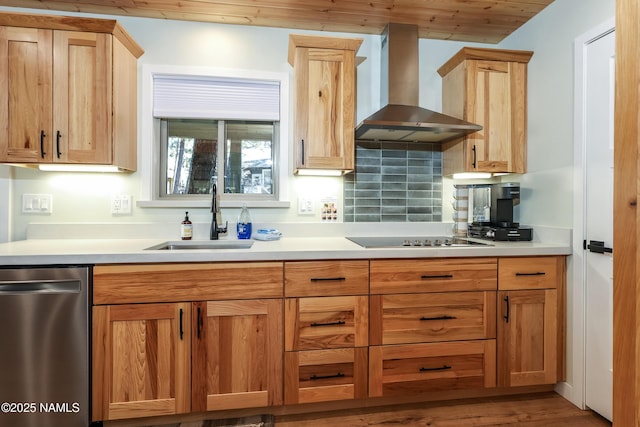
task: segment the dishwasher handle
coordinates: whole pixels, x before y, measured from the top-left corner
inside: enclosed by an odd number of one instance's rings
[[[7,294],[49,294],[80,293],[81,289],[81,280],[40,280],[10,281],[0,281],[0,295]]]

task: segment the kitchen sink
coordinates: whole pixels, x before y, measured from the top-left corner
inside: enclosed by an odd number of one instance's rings
[[[168,241],[144,249],[147,250],[201,250],[203,249],[208,250],[231,249],[247,249],[251,248],[254,242],[253,240],[213,240],[191,241]]]

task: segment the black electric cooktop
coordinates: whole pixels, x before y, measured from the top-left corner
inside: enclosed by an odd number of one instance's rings
[[[377,236],[375,237],[345,237],[349,240],[365,248],[395,248],[418,247],[433,247],[437,248],[448,247],[490,246],[493,246],[490,243],[480,242],[461,237],[443,236]]]

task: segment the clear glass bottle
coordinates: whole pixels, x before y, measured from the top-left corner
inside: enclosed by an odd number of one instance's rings
[[[252,234],[252,227],[251,216],[248,209],[247,210],[246,204],[244,204],[239,215],[237,223],[237,239],[250,239]]]

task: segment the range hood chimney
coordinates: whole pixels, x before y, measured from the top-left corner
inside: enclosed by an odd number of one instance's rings
[[[367,140],[409,142],[443,142],[458,138],[482,129],[481,126],[423,108],[418,107],[419,90],[418,31],[417,25],[388,23],[383,33],[381,62],[382,66],[381,79],[381,93],[386,106],[361,122],[355,129],[355,140]]]

